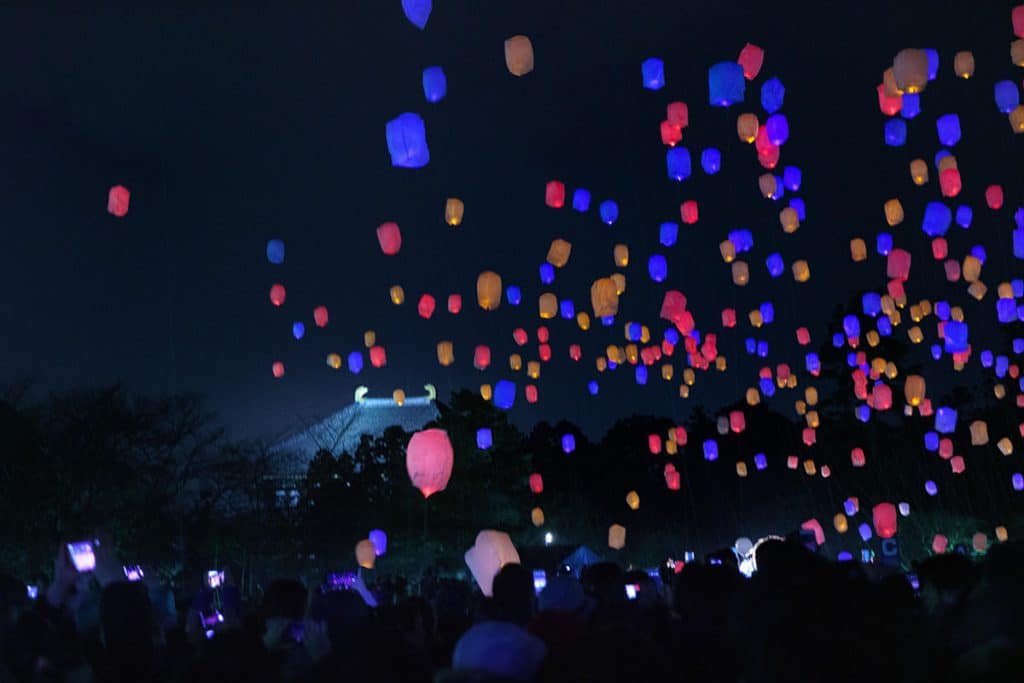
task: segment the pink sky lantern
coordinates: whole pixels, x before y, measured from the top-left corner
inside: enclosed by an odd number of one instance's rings
[[[420,317],[427,319],[431,319],[436,307],[436,300],[431,294],[423,294],[418,301],[417,310]]]
[[[538,473],[532,473],[529,478],[529,485],[530,491],[534,494],[541,494],[544,488],[542,475]]]
[[[532,404],[537,403],[539,399],[539,395],[537,386],[533,384],[527,384],[524,389],[524,395],[528,403]]]
[[[816,430],[810,427],[805,427],[802,431],[802,439],[804,444],[808,446],[813,446],[816,442]]]
[[[884,115],[891,116],[897,115],[902,107],[902,95],[897,95],[890,97],[885,94],[885,88],[883,84],[879,84],[877,88],[879,108]]]
[[[933,539],[932,544],[932,551],[936,554],[942,554],[946,552],[949,542],[947,537],[942,534],[936,534]]]
[[[684,426],[677,426],[674,430],[674,434],[677,445],[684,446],[688,443],[688,434]]]
[[[660,311],[660,318],[674,323],[678,329],[682,326],[680,324],[686,311],[687,300],[684,294],[676,290],[670,290],[665,292]]]
[[[550,345],[545,343],[538,346],[538,356],[541,362],[549,362],[552,356],[552,353]]]
[[[798,460],[797,456],[793,455],[789,455],[786,460],[787,468],[791,470],[795,470],[798,465]]]
[[[950,466],[953,473],[958,475],[963,473],[966,468],[965,462],[963,456],[959,455],[954,455],[950,460]]]
[[[812,518],[802,523],[800,528],[803,530],[809,530],[814,532],[815,541],[818,546],[822,545],[825,541],[824,531],[821,525],[817,520]]]
[[[478,370],[485,370],[491,363],[491,351],[489,347],[485,345],[479,345],[475,347],[473,365]]]
[[[662,440],[660,434],[653,433],[648,435],[648,448],[651,454],[657,455],[661,452],[662,446]]]
[[[734,328],[736,325],[737,318],[735,309],[731,308],[726,308],[722,310],[721,315],[722,326],[726,328]]]
[[[947,259],[943,265],[946,278],[949,282],[955,282],[959,281],[961,274],[961,267],[959,262],[955,259]]]
[[[279,307],[283,305],[286,299],[286,288],[281,284],[274,284],[270,290],[270,300],[274,306]]]
[[[953,455],[953,443],[951,439],[945,437],[940,439],[938,453],[943,460],[949,460]]]
[[[805,346],[809,344],[811,340],[811,336],[808,329],[805,327],[801,327],[796,330],[796,334],[798,342],[801,346]]]
[[[990,185],[985,192],[985,197],[988,207],[993,210],[998,210],[1002,208],[1004,201],[1004,197],[1003,188],[999,185]]]
[[[315,325],[320,328],[326,327],[329,321],[329,315],[327,307],[322,305],[315,308],[313,314]]]
[[[411,482],[426,498],[445,489],[452,474],[454,454],[447,432],[440,429],[430,429],[414,433],[406,449],[406,465]]]
[[[887,277],[904,281],[908,280],[912,259],[911,254],[905,250],[897,248],[891,251],[887,257]]]
[[[884,383],[880,383],[875,386],[872,391],[873,405],[874,410],[879,411],[888,411],[892,406],[892,391],[890,387]]]
[[[520,564],[520,558],[508,534],[504,532],[492,530],[483,530],[477,535],[474,546],[465,553],[464,560],[485,597],[492,597],[493,582],[496,575],[505,564]]]
[[[734,433],[742,433],[745,429],[746,426],[744,413],[740,410],[735,410],[730,412],[729,417],[729,424],[730,430]]]
[[[892,299],[900,300],[905,297],[905,289],[903,284],[906,279],[894,278],[887,283],[887,292]]]
[[[385,255],[394,256],[400,251],[402,244],[401,230],[396,222],[386,222],[377,227],[376,234],[381,250]]]
[[[1024,3],[1013,8],[1011,15],[1013,31],[1015,36],[1018,38],[1024,39]]]
[[[110,188],[108,195],[108,200],[107,211],[116,217],[120,218],[125,216],[129,210],[130,196],[130,191],[123,186],[118,185]]]
[[[988,539],[986,533],[978,531],[972,537],[972,547],[976,552],[981,553],[986,551],[988,546]]]
[[[561,181],[553,180],[547,183],[545,191],[545,201],[546,205],[552,208],[562,208],[565,203],[565,186]]]
[[[449,314],[457,314],[461,311],[462,305],[462,297],[458,294],[449,294],[447,302],[447,306]]]
[[[284,376],[285,372],[285,368],[283,363],[279,361],[273,363],[272,368],[272,373],[274,377],[278,379]]]
[[[521,346],[525,345],[528,341],[528,333],[522,328],[516,328],[513,332],[513,339],[517,346]]]
[[[896,535],[898,527],[898,509],[893,503],[887,502],[876,504],[872,510],[872,518],[875,531],[878,536],[884,539],[891,538]]]
[[[569,348],[569,353],[571,359],[578,362],[581,358],[582,354],[581,346],[578,344],[572,344]]]
[[[536,331],[536,336],[539,343],[548,343],[550,339],[550,332],[546,326],[539,326]]]
[[[687,200],[682,203],[680,208],[681,218],[684,224],[691,225],[699,221],[699,204],[694,200]]]
[[[666,110],[666,118],[669,123],[680,128],[686,128],[688,125],[688,107],[685,103],[676,101],[667,105]]]
[[[756,78],[762,67],[764,59],[764,53],[763,49],[753,44],[747,43],[740,52],[737,61],[743,68],[744,76],[748,81]]]
[[[937,260],[944,260],[948,254],[948,244],[944,237],[937,237],[932,240],[931,245],[933,257]]]
[[[669,490],[677,491],[680,490],[681,484],[681,475],[671,463],[667,463],[665,467],[664,474],[666,485]]]
[[[681,141],[682,137],[682,133],[681,128],[673,124],[670,121],[666,120],[661,122],[660,127],[661,142],[668,146],[673,147]]]
[[[941,194],[945,197],[955,197],[959,195],[962,189],[962,183],[960,174],[958,168],[947,168],[941,172],[939,177]]]
[[[867,461],[863,449],[859,447],[856,447],[851,450],[851,464],[855,467],[863,467]]]
[[[371,364],[374,368],[381,368],[385,366],[387,362],[386,350],[383,346],[375,345],[369,349],[369,356]]]

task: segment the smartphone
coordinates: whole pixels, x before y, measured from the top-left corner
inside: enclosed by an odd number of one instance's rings
[[[874,555],[873,551],[869,549],[861,549],[861,562],[866,564],[868,563],[872,563]]]
[[[27,585],[27,595],[30,600],[36,600],[38,597],[38,586],[32,585]]]
[[[91,572],[95,570],[96,566],[96,559],[94,549],[93,542],[89,541],[79,541],[81,542],[69,543],[67,546],[69,556],[76,570],[80,573]]]
[[[914,591],[920,591],[920,585],[918,577],[916,573],[908,573],[907,577]]]
[[[130,582],[135,582],[140,580],[145,576],[141,566],[135,565],[137,566],[124,566],[123,570],[126,580]]]
[[[533,581],[535,592],[538,596],[543,591],[547,583],[545,570],[533,570]]]
[[[684,551],[684,563],[689,563],[695,561],[695,552],[691,551]]]
[[[625,588],[625,592],[628,600],[636,600],[640,588],[640,584],[626,584]]]
[[[207,585],[212,589],[219,589],[224,583],[225,575],[223,570],[211,570],[207,572]]]

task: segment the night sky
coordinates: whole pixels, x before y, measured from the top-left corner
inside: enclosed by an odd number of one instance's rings
[[[697,402],[713,408],[741,397],[764,362],[743,353],[743,339],[752,334],[773,344],[768,363],[803,364],[792,330],[806,324],[819,345],[835,305],[848,303],[861,289],[885,289],[885,258],[852,264],[847,242],[885,230],[882,202],[899,195],[907,208],[907,222],[894,230],[897,245],[915,254],[908,298],[955,296],[971,316],[994,318],[994,291],[980,304],[946,281],[919,226],[924,201],[938,198],[936,171],[926,193],[911,186],[907,162],[937,152],[934,117],[954,111],[961,115],[965,137],[954,150],[976,218],[971,231],[950,230],[950,253],[960,255],[979,242],[990,250],[983,277],[990,288],[1024,270],[1010,253],[1011,212],[1021,204],[1024,149],[992,102],[992,83],[1024,75],[1009,60],[1011,2],[735,2],[543,0],[510,3],[475,0],[437,0],[425,32],[406,21],[399,0],[365,2],[240,4],[183,9],[176,3],[116,4],[105,9],[5,8],[0,15],[0,193],[4,264],[0,272],[0,382],[28,376],[46,390],[121,381],[138,392],[204,391],[234,436],[270,436],[346,405],[359,384],[381,397],[400,386],[413,396],[431,381],[444,399],[451,390],[506,378],[514,326],[537,327],[538,268],[556,236],[573,242],[573,256],[551,290],[588,310],[590,281],[613,272],[612,245],[627,242],[632,253],[626,294],[615,326],[582,334],[571,321],[550,320],[554,360],[542,370],[538,405],[517,401],[515,421],[571,419],[599,435],[615,418],[642,411],[683,418]],[[702,331],[716,331],[730,371],[700,376],[689,401],[677,399],[678,381],[637,387],[630,371],[601,377],[601,396],[587,395],[595,358],[608,343],[622,343],[622,321],[643,320],[659,335],[658,308],[664,288],[682,289]],[[735,136],[736,115],[760,110],[760,84],[773,75],[784,81],[791,136],[779,164],[800,166],[808,217],[796,235],[782,234],[777,204],[760,198],[755,151]],[[930,46],[941,53],[940,79],[928,87],[907,148],[886,148],[875,88],[898,49]],[[725,110],[707,106],[707,68],[736,56],[747,41],[765,48],[765,64],[742,104]],[[384,137],[384,123],[407,110],[424,116],[432,159],[426,169],[392,168]],[[658,126],[673,99],[689,103],[691,120],[682,142],[695,155],[695,175],[681,184],[668,180]],[[388,350],[388,367],[355,376],[326,367],[326,353],[359,350],[368,328]],[[755,233],[750,286],[736,289],[717,249],[729,231],[741,226]],[[523,305],[487,314],[475,307],[475,276],[487,268],[523,288]],[[586,215],[544,206],[544,184],[553,178],[592,191],[595,203]],[[516,33],[531,37],[537,68],[521,79],[505,69],[503,41]],[[700,201],[701,222],[681,228],[677,246],[658,248],[658,224],[675,219],[684,198]],[[423,67],[443,66],[449,93],[439,104],[425,102],[420,82]],[[395,258],[380,254],[374,228],[388,219],[400,223],[405,245]],[[641,88],[640,63],[653,55],[665,60],[667,86],[657,93]],[[131,189],[131,210],[122,220],[106,213],[107,188],[118,183]],[[978,73],[969,82],[952,77],[953,54],[963,48],[975,52]],[[745,321],[747,310],[773,300],[778,322],[753,332]],[[669,257],[669,279],[661,286],[646,278],[646,257],[655,250]],[[449,195],[465,201],[465,221],[457,230],[444,225],[443,209]],[[707,177],[696,162],[709,145],[722,150],[723,172]],[[618,201],[622,215],[613,228],[599,222],[595,206],[606,197]],[[985,209],[982,193],[990,182],[1004,185],[1007,209]],[[428,322],[416,316],[415,301],[425,291],[439,299],[439,312]],[[495,361],[485,374],[472,369],[472,347],[490,344]],[[440,368],[434,344],[445,338],[455,342],[456,366]],[[787,267],[796,257],[810,260],[811,282],[795,285]],[[264,248],[271,237],[287,243],[285,265],[269,265]],[[786,275],[769,280],[763,259],[774,250],[786,257]],[[275,281],[289,288],[286,306],[274,309],[266,294]],[[720,310],[735,306],[741,325],[721,335]],[[443,310],[448,292],[462,293],[465,310],[455,317]],[[330,326],[316,330],[311,310],[322,303],[330,309]],[[408,301],[398,309],[387,298],[391,284],[404,286]],[[574,365],[565,349],[572,342],[584,344],[584,359]],[[309,330],[301,342],[290,335],[297,319]],[[270,374],[276,359],[288,367],[281,381]],[[793,395],[776,399],[787,415]],[[949,372],[948,358],[932,372]]]

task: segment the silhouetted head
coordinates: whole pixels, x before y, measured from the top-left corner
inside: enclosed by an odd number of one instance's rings
[[[532,575],[526,568],[519,564],[506,564],[496,575],[493,582],[493,603],[501,619],[523,625],[529,622],[532,615],[535,596]]]

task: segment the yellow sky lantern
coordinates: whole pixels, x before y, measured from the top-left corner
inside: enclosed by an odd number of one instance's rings
[[[737,461],[735,466],[736,472],[739,477],[743,478],[747,477],[748,473],[748,469],[746,463],[742,461]]]
[[[792,271],[794,280],[799,283],[804,283],[808,281],[810,277],[810,269],[807,261],[803,259],[800,259],[793,262],[792,267]]]
[[[685,368],[683,372],[683,380],[686,385],[691,386],[695,383],[695,371],[691,368]]]
[[[777,184],[775,176],[770,173],[766,173],[759,176],[758,185],[760,191],[763,197],[767,199],[773,197],[777,190]]]
[[[445,340],[438,342],[436,347],[438,363],[446,368],[454,363],[454,357],[453,342]]]
[[[997,443],[997,447],[1001,454],[1005,456],[1008,456],[1012,454],[1014,450],[1012,441],[1007,437],[1002,437]]]
[[[571,253],[572,247],[571,243],[563,239],[558,238],[552,241],[546,258],[547,262],[557,268],[562,268],[568,263]]]
[[[406,399],[406,395],[403,389],[394,389],[392,397],[393,401],[396,405],[400,407],[404,406]]]
[[[492,271],[483,271],[478,275],[477,284],[477,294],[478,304],[483,310],[490,311],[497,309],[500,306],[502,294],[502,280],[499,274]]]
[[[996,398],[1001,400],[1005,397],[1006,393],[1005,386],[1001,383],[1000,383],[993,386],[993,393]]]
[[[374,544],[368,539],[363,539],[357,543],[355,550],[355,554],[358,566],[365,569],[373,569],[375,564],[376,556],[376,550]]]
[[[540,507],[534,507],[531,511],[531,521],[534,526],[539,527],[543,526],[545,521],[545,517],[543,511]]]
[[[808,386],[805,390],[804,394],[807,405],[813,406],[817,405],[818,399],[819,398],[817,389],[812,386]]]
[[[670,364],[663,364],[661,367],[661,375],[664,380],[669,381],[673,380],[674,372],[674,367]]]
[[[514,353],[509,356],[509,364],[510,370],[517,372],[522,369],[522,359],[520,355],[516,353]]]
[[[608,543],[609,547],[616,550],[620,550],[625,546],[626,536],[626,528],[618,524],[614,524],[609,527],[608,538]]]
[[[748,317],[750,324],[755,328],[760,328],[763,323],[763,317],[759,309],[755,309],[749,312]]]
[[[757,116],[752,113],[745,113],[737,116],[737,134],[740,140],[749,144],[754,142],[757,136],[760,124]]]
[[[454,227],[459,226],[463,220],[464,210],[464,203],[459,198],[448,198],[446,202],[445,211],[445,220],[448,225]]]
[[[904,209],[899,199],[895,198],[885,201],[884,208],[884,213],[886,218],[887,224],[891,227],[898,225],[904,220]]]
[[[604,372],[607,368],[607,360],[604,356],[600,356],[595,359],[595,367],[598,372]]]
[[[555,294],[548,292],[541,295],[538,300],[538,312],[541,319],[552,319],[557,315],[558,309],[558,301]]]
[[[539,361],[529,361],[527,364],[527,374],[530,378],[535,380],[539,378],[541,370],[540,363]]]
[[[733,262],[731,266],[733,283],[738,286],[746,286],[749,282],[749,269],[748,264],[744,261],[738,260]]]
[[[581,331],[585,331],[589,330],[591,322],[589,314],[584,311],[580,311],[582,312],[577,313],[576,319],[577,325]]]
[[[722,258],[725,263],[731,263],[735,260],[736,252],[734,243],[730,240],[726,239],[719,244],[719,248]]]
[[[866,260],[867,256],[867,249],[865,241],[861,238],[855,238],[850,241],[850,247],[851,259],[855,262],[861,262]]]
[[[803,463],[803,468],[805,472],[808,476],[813,476],[817,473],[817,468],[815,463],[813,459],[806,459]]]
[[[955,54],[953,68],[956,75],[961,78],[967,79],[974,75],[975,67],[975,61],[973,53],[969,51],[960,51]]]
[[[791,207],[786,207],[779,212],[779,220],[784,232],[787,234],[791,234],[797,231],[800,225],[799,217],[795,209]]]
[[[615,285],[615,290],[617,295],[621,296],[626,290],[626,279],[624,275],[620,273],[613,273],[610,277],[612,281]]]
[[[485,401],[491,401],[493,394],[493,390],[491,384],[482,384],[480,387],[480,394],[481,398]]]
[[[989,442],[988,425],[984,420],[975,420],[970,425],[971,444],[975,446],[980,446],[985,445]]]
[[[798,416],[803,416],[806,414],[807,406],[806,401],[799,399],[794,402],[794,410]]]
[[[534,53],[532,44],[529,38],[523,35],[516,35],[507,39],[504,44],[505,58],[508,71],[513,75],[519,77],[526,75],[534,69]]]
[[[627,493],[626,500],[627,505],[630,509],[634,511],[638,509],[640,505],[640,501],[638,493],[634,490],[632,490]]]
[[[595,317],[602,318],[615,315],[618,311],[618,294],[615,283],[611,278],[600,278],[593,283],[591,287],[591,302],[593,311]]]
[[[948,155],[941,157],[938,161],[937,167],[939,172],[952,169],[953,170],[958,170],[958,162],[956,156],[949,153]]]
[[[987,292],[987,286],[980,280],[976,280],[970,284],[967,290],[970,295],[975,299],[979,301],[983,299]]]
[[[916,186],[922,186],[928,182],[929,178],[929,172],[927,163],[918,157],[910,162],[910,173],[912,180]]]
[[[924,90],[927,85],[929,73],[927,51],[920,49],[903,49],[895,56],[893,64],[893,74],[896,86],[900,90],[906,93],[918,93]]]
[[[893,68],[891,67],[883,71],[883,91],[886,97],[897,97],[903,94],[903,91],[899,88],[895,77]]]
[[[1022,104],[1013,109],[1008,116],[1008,120],[1012,129],[1015,134],[1019,134],[1024,133],[1024,104]]]
[[[388,292],[391,300],[394,305],[401,305],[404,301],[405,297],[404,290],[400,285],[393,285]]]
[[[745,398],[747,405],[752,406],[757,406],[760,402],[760,394],[757,388],[750,387],[746,390],[745,394]]]
[[[624,268],[628,266],[629,262],[629,250],[628,245],[619,243],[615,245],[613,249],[613,259],[616,266]]]
[[[833,518],[833,523],[834,527],[838,533],[842,534],[848,532],[848,521],[846,517],[843,513],[837,513]]]
[[[1011,62],[1018,67],[1024,67],[1024,39],[1018,39],[1011,42],[1010,48]]]

